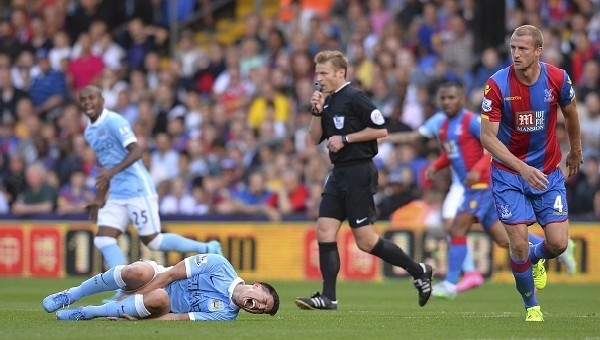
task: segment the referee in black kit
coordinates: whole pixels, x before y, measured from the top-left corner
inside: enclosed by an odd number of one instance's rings
[[[322,293],[317,292],[311,298],[296,298],[295,304],[303,309],[337,310],[336,281],[340,266],[340,259],[336,239],[341,223],[347,218],[359,249],[372,254],[393,265],[401,267],[413,276],[413,282],[419,293],[419,306],[425,306],[431,294],[432,266],[413,261],[404,251],[391,241],[378,237],[373,224],[376,218],[373,197],[376,191],[378,172],[372,159],[378,152],[377,139],[387,135],[384,118],[371,101],[364,93],[352,87],[346,79],[348,61],[340,51],[321,51],[315,57],[317,83],[322,89],[314,92],[311,98],[312,116],[309,131],[311,140],[316,146],[325,140],[333,168],[326,180],[319,209],[316,232],[319,249],[320,268],[323,279]]]

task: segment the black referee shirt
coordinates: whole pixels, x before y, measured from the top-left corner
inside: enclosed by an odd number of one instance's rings
[[[374,105],[364,92],[358,90],[346,83],[343,87],[326,98],[322,114],[321,122],[323,134],[321,137],[321,142],[329,137],[339,135],[348,135],[363,130],[368,127],[375,129],[385,129],[385,121],[381,113]],[[342,149],[335,153],[329,151],[329,156],[333,165],[340,165],[354,163],[363,160],[370,160],[378,153],[377,140],[362,142],[352,142],[345,145]]]

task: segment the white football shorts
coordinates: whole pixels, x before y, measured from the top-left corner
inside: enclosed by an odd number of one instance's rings
[[[442,207],[442,218],[446,220],[447,219],[453,219],[456,215],[458,209],[462,203],[464,196],[464,192],[465,190],[463,185],[455,183],[452,183],[447,194],[446,195]]]
[[[131,199],[108,199],[104,206],[98,211],[98,226],[103,226],[117,229],[124,233],[131,221],[136,228],[140,236],[146,236],[161,232],[161,225],[158,207],[158,196],[154,196],[130,198]]]

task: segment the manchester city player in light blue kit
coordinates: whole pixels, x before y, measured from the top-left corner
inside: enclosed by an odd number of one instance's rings
[[[199,254],[187,258],[172,267],[166,268],[151,261],[139,261],[125,266],[121,265],[93,277],[83,282],[78,286],[50,295],[43,300],[43,308],[50,313],[74,303],[83,297],[98,293],[120,289],[126,293],[117,301],[113,301],[100,306],[84,306],[76,308],[59,310],[56,314],[58,320],[88,320],[99,317],[106,317],[131,320],[144,319],[161,320],[224,321],[235,320],[241,308],[251,313],[275,315],[279,308],[279,296],[270,284],[259,282],[249,285],[240,278],[230,263],[223,256],[216,254]]]
[[[126,229],[130,221],[134,224],[143,243],[153,250],[206,253],[221,253],[220,243],[216,241],[205,243],[199,242],[171,233],[161,233],[161,224],[158,211],[158,195],[149,173],[141,161],[142,150],[127,120],[120,115],[104,108],[104,100],[100,89],[94,86],[86,86],[79,94],[80,108],[91,120],[84,133],[85,139],[94,151],[102,168],[96,179],[97,194],[94,202],[88,205],[90,220],[97,221],[98,230],[94,240],[95,246],[101,251],[108,268],[127,264],[125,255],[117,244],[117,239]],[[177,166],[174,164],[166,164],[163,166]],[[105,202],[106,192],[109,198]]]

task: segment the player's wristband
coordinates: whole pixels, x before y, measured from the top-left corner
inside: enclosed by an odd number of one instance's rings
[[[318,111],[315,107],[312,111],[311,109],[311,115],[316,117],[320,117],[322,116],[322,112],[318,112]]]
[[[342,139],[344,145],[349,144],[348,136],[346,135],[344,135],[343,134]]]

